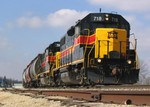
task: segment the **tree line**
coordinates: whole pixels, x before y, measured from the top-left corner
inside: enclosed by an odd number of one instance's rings
[[[21,83],[21,81],[9,78],[6,78],[6,76],[2,77],[1,75],[0,78],[0,87],[11,87],[16,83]]]

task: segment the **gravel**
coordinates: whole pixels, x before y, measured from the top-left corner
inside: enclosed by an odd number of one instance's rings
[[[6,92],[0,92],[0,107],[61,107],[61,103],[58,101],[54,102],[56,101],[49,101],[45,99],[41,98],[34,98],[27,96],[26,96],[15,94],[10,93]]]

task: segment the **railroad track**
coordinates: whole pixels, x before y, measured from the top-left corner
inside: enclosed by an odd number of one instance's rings
[[[121,104],[125,104],[130,105],[128,104],[137,105],[146,105],[150,106],[150,86],[102,86],[104,87],[90,88],[89,89],[83,88],[79,88],[71,89],[73,88],[59,89],[23,89],[14,89],[16,88],[10,89],[4,89],[4,91],[8,91],[18,93],[31,93],[36,95],[53,96],[60,96],[67,97],[78,100],[83,100],[89,102],[97,102]]]

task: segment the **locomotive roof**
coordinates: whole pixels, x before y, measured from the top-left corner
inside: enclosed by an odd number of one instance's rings
[[[91,22],[89,21],[96,22],[114,22],[117,18],[118,22],[118,23],[123,24],[125,24],[129,26],[130,29],[130,24],[129,23],[124,17],[119,14],[109,13],[90,13],[82,19],[77,21],[76,25],[81,22],[81,23],[86,22]],[[91,18],[94,18],[92,17],[99,18],[99,20],[95,20]],[[108,18],[108,20],[105,19]]]
[[[57,41],[52,43],[44,50],[46,50],[52,47],[56,44],[61,44],[59,43],[61,42]]]

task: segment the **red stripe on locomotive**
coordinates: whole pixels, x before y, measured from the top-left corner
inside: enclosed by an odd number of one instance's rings
[[[74,45],[83,44],[93,44],[91,43],[95,42],[95,33],[94,35],[88,36],[82,36],[84,35],[80,36],[74,40]]]

